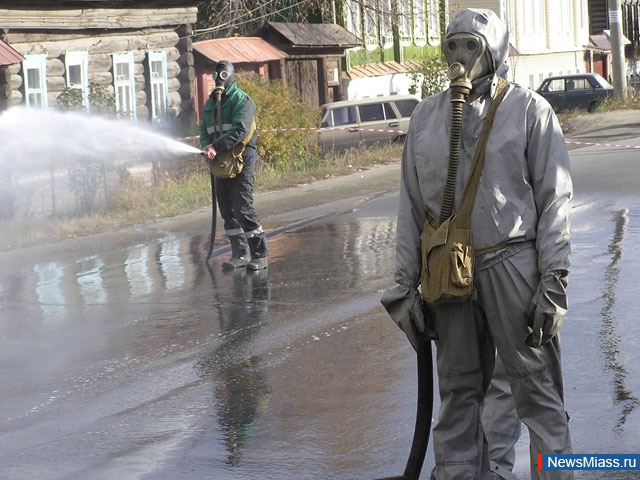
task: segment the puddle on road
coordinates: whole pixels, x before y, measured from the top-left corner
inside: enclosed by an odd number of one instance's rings
[[[635,315],[640,307],[637,291],[640,258],[635,247],[640,240],[640,207],[630,206],[602,213],[592,211],[575,217],[572,247],[572,265],[569,283],[569,311],[562,330],[563,350],[567,402],[573,425],[572,437],[580,452],[616,453],[622,445],[637,445],[640,440],[638,429],[640,422],[640,373],[637,350],[640,339],[640,326]]]
[[[270,239],[269,271],[228,275],[219,270],[225,254],[215,259],[211,272],[205,267],[206,235],[190,238],[168,237],[162,242],[80,259],[56,259],[7,274],[0,280],[0,347],[0,361],[15,368],[0,372],[0,382],[13,387],[0,394],[3,411],[0,435],[10,434],[19,445],[36,445],[41,423],[59,427],[56,449],[29,452],[29,447],[20,447],[37,464],[55,465],[62,476],[66,471],[58,452],[78,452],[78,459],[121,457],[122,464],[141,462],[140,471],[188,480],[208,476],[229,479],[295,478],[369,478],[402,473],[413,430],[415,406],[415,375],[412,349],[378,304],[381,293],[393,280],[395,218],[350,219],[345,222],[319,223]],[[570,310],[563,331],[566,393],[576,451],[597,451],[638,443],[640,375],[636,352],[640,329],[634,316],[640,307],[635,290],[624,285],[638,285],[639,258],[631,249],[640,239],[637,208],[629,208],[582,231],[577,218],[570,288]],[[116,429],[106,411],[127,428],[110,440],[98,438],[91,441],[67,430],[82,420],[91,425],[99,417],[106,431]],[[99,468],[106,476],[123,474],[119,467],[106,460]],[[10,450],[0,455],[0,462],[9,469],[19,467]],[[27,352],[34,347],[48,362],[44,365]]]
[[[3,384],[18,385],[13,391],[3,393],[3,426],[28,443],[41,422],[60,424],[59,446],[41,450],[34,463],[56,462],[59,450],[78,451],[84,459],[115,455],[115,443],[97,435],[95,445],[82,439],[82,434],[67,431],[74,425],[96,421],[91,415],[109,413],[127,428],[115,436],[121,443],[118,448],[134,460],[145,435],[170,451],[188,448],[178,456],[198,464],[200,447],[210,453],[201,463],[200,475],[228,471],[240,478],[262,478],[263,469],[276,469],[289,478],[293,468],[305,479],[304,471],[339,471],[356,462],[358,471],[387,467],[392,458],[370,456],[371,438],[358,446],[362,433],[395,414],[397,418],[385,427],[397,435],[400,417],[412,425],[412,415],[396,409],[398,391],[389,394],[386,377],[383,386],[366,377],[379,373],[371,367],[389,361],[398,370],[396,347],[404,341],[378,305],[381,292],[392,280],[395,219],[367,219],[345,223],[316,224],[270,239],[269,271],[226,275],[220,271],[221,258],[216,258],[211,272],[205,267],[206,241],[201,237],[187,238],[169,237],[159,244],[147,244],[101,256],[66,259],[28,266],[0,280],[0,324],[17,347],[0,355],[12,355],[16,369],[1,374]],[[42,358],[56,359],[43,366],[40,362],[19,361],[33,347]],[[372,307],[379,317],[370,333],[362,329]],[[189,429],[179,435],[170,432],[184,424],[185,406],[190,413]],[[355,405],[371,388],[382,397]],[[353,461],[343,448],[356,448],[362,460]],[[61,392],[48,403],[39,399],[46,392]],[[392,349],[379,338],[392,334]],[[9,450],[1,461],[11,469]],[[150,418],[165,419],[149,425]],[[146,434],[130,435],[136,428]],[[291,466],[292,454],[300,461]],[[410,413],[414,399],[407,398]],[[347,391],[353,399],[345,404]],[[366,345],[374,338],[375,348]]]

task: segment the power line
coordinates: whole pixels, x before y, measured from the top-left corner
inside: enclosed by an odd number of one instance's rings
[[[235,28],[245,24],[265,19],[277,14],[281,13],[292,8],[297,7],[305,2],[305,0],[302,0],[293,5],[290,5],[274,12],[267,14],[265,14],[259,17],[250,19],[245,21],[232,23],[228,22],[224,24],[211,27],[206,29],[194,30],[193,33],[195,35],[200,35],[200,34],[218,31],[227,28]],[[242,18],[252,14],[256,11],[264,7],[264,5],[256,8],[237,17],[238,20]]]

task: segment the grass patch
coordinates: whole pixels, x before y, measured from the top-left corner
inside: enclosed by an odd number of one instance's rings
[[[600,113],[621,110],[640,110],[640,98],[626,98],[611,97],[607,98],[599,104],[594,113]],[[575,109],[561,112],[557,115],[560,122],[562,124],[573,118],[579,117],[585,115],[591,115],[585,111],[587,110]]]
[[[211,204],[211,193],[210,176],[203,163],[191,173],[174,178],[170,174],[157,181],[153,188],[143,183],[128,180],[118,187],[116,196],[110,200],[104,211],[72,216],[34,219],[17,218],[0,221],[0,228],[3,232],[0,242],[0,250],[31,246],[46,242],[116,230],[137,224],[191,212]],[[403,147],[399,143],[374,147],[353,149],[341,153],[313,156],[302,166],[299,161],[290,166],[280,163],[276,166],[260,161],[256,170],[255,191],[262,192],[281,189],[348,174],[379,164],[385,164],[399,161]]]

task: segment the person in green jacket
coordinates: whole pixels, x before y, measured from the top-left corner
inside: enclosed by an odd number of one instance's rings
[[[247,143],[243,155],[244,166],[241,172],[232,178],[215,178],[216,186],[216,195],[220,212],[224,222],[225,231],[229,238],[231,247],[231,258],[222,264],[223,270],[232,270],[245,267],[249,270],[257,271],[267,268],[268,247],[262,226],[253,206],[253,193],[255,177],[255,166],[257,158],[257,129]],[[215,66],[213,75],[216,86],[205,103],[200,126],[200,143],[207,161],[212,162],[218,153],[232,150],[234,146],[241,145],[250,132],[255,115],[256,107],[251,97],[237,86],[234,68],[230,62],[224,60],[218,62]],[[216,114],[216,89],[222,89],[221,102],[222,125],[217,127]]]

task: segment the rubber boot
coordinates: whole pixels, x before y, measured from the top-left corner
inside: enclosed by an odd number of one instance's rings
[[[231,258],[222,263],[222,270],[229,271],[239,268],[245,267],[249,261],[247,256],[248,252],[248,248],[247,241],[244,234],[231,236],[229,238],[231,249]]]
[[[266,257],[268,253],[266,239],[263,233],[259,235],[255,236],[248,239],[248,244],[251,254],[251,261],[247,265],[247,269],[251,271],[257,271],[265,269],[269,266]]]

